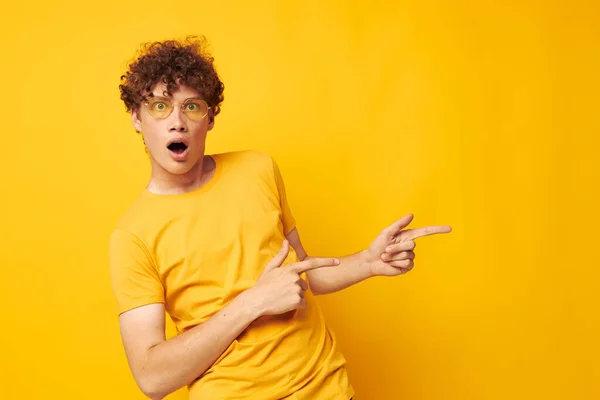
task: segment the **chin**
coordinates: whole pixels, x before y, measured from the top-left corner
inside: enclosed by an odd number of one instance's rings
[[[152,157],[154,166],[167,173],[173,175],[183,175],[188,173],[194,169],[199,163],[199,158],[195,152],[188,151],[181,154],[174,154],[171,152],[157,154],[157,157]]]
[[[167,163],[169,164],[163,166],[163,169],[169,173],[175,175],[182,175],[186,174],[191,171],[196,164],[189,161],[183,162],[175,162],[171,161]]]

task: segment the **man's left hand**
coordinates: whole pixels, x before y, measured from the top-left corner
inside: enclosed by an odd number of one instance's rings
[[[414,266],[415,253],[414,251],[416,246],[415,239],[424,236],[447,233],[451,232],[451,226],[431,226],[413,229],[405,229],[413,219],[413,214],[408,214],[397,221],[382,231],[367,249],[363,251],[363,259],[366,265],[374,276],[395,276],[403,274],[410,271]]]

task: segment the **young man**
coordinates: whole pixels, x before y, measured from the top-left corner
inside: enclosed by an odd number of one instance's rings
[[[205,155],[205,137],[213,127],[223,99],[223,85],[199,39],[189,38],[184,41],[168,41],[147,44],[122,78],[121,95],[136,130],[141,133],[149,155],[152,169],[148,185],[121,218],[110,237],[110,268],[113,291],[117,301],[122,339],[133,377],[142,391],[151,399],[160,399],[181,387],[188,386],[191,399],[274,399],[349,400],[354,394],[345,369],[345,363],[315,301],[314,296],[338,291],[373,276],[397,276],[413,269],[415,237],[451,231],[447,226],[405,229],[413,215],[407,215],[382,231],[367,249],[339,259],[308,257],[303,247],[287,200],[283,181],[275,160],[262,152],[246,151]],[[170,316],[178,329],[178,336],[165,340],[165,310]]]

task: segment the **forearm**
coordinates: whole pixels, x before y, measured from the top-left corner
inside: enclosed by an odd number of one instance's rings
[[[365,257],[363,252],[359,252],[354,254],[337,258],[340,260],[340,264],[334,268],[326,268],[310,271],[307,274],[311,291],[317,295],[329,294],[346,288],[373,276],[370,268],[366,262]],[[314,257],[306,256],[305,259],[315,258]]]
[[[171,339],[162,342],[150,348],[147,353],[147,357],[143,365],[139,384],[146,395],[153,399],[161,399],[170,393],[189,384],[209,369],[222,353],[226,350],[236,337],[240,335],[257,316],[256,314],[245,300],[243,293],[205,322]]]

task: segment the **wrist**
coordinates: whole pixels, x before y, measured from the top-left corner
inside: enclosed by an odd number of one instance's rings
[[[239,306],[242,311],[243,315],[251,321],[251,322],[262,316],[263,310],[259,303],[253,290],[253,288],[250,288],[241,293],[235,300]]]
[[[376,275],[373,272],[372,265],[372,261],[370,256],[368,250],[362,250],[359,254],[359,262],[360,268],[366,276],[367,279]]]

